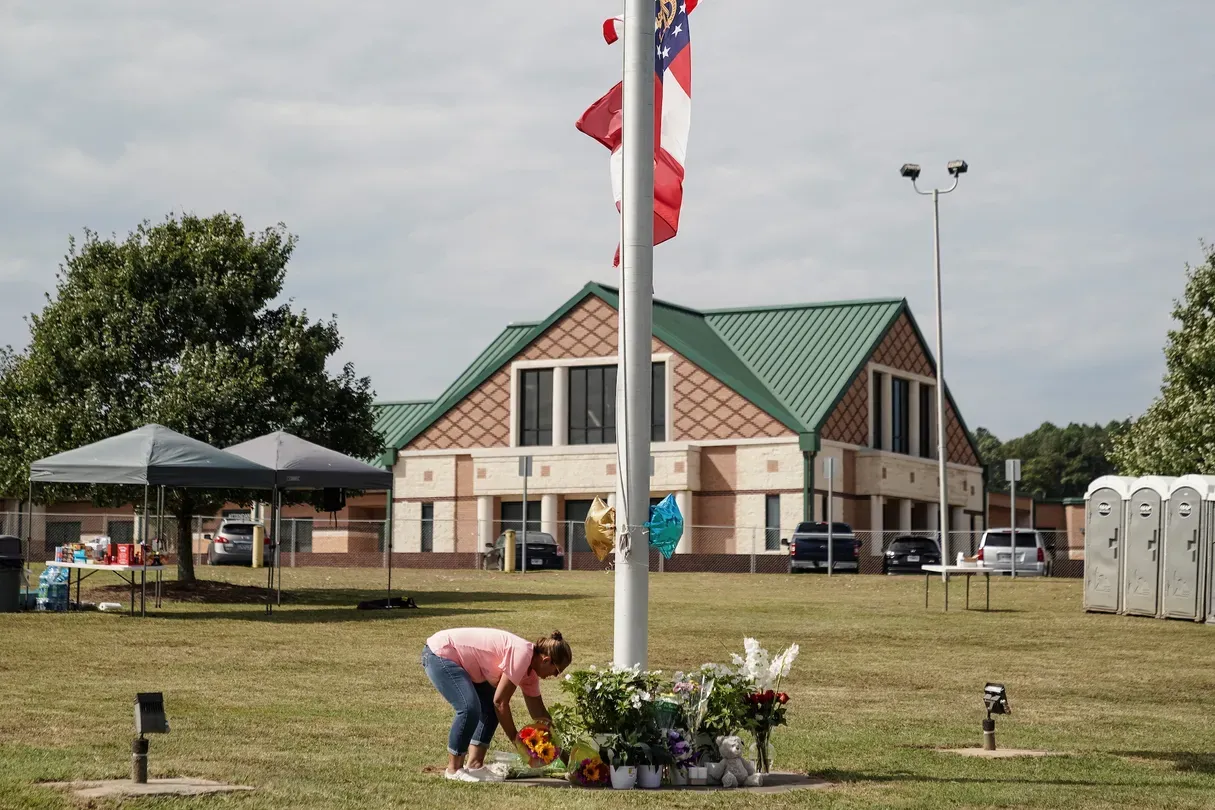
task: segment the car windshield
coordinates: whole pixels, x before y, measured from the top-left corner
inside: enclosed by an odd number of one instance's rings
[[[826,534],[828,530],[827,522],[802,522],[797,525],[795,533],[800,534]],[[848,524],[835,521],[832,525],[832,534],[852,534],[852,529]]]
[[[984,543],[984,547],[1004,547],[1006,548],[1011,546],[1011,532],[1006,531],[1004,532],[989,532],[986,537]],[[1016,534],[1016,548],[1035,548],[1037,545],[1037,538],[1035,533],[1019,531]]]
[[[253,524],[226,524],[221,528],[221,532],[226,535],[235,536],[247,536],[251,537],[253,533]]]
[[[530,531],[526,533],[526,542],[528,546],[557,546],[556,540],[549,534],[540,532]],[[497,539],[495,543],[495,547],[500,548],[504,547],[505,541],[505,535],[501,534]],[[522,544],[524,540],[523,534],[520,532],[516,534],[516,545],[518,546]]]
[[[894,541],[891,545],[891,549],[897,553],[937,553],[937,547],[933,541],[925,539],[900,539]]]

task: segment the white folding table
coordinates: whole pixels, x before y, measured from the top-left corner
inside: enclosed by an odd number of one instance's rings
[[[141,615],[146,616],[146,572],[156,572],[155,580],[154,607],[161,607],[161,593],[162,573],[168,566],[120,565],[112,565],[84,562],[64,562],[48,561],[45,565],[69,569],[68,590],[70,603],[72,578],[71,571],[76,569],[76,604],[80,605],[80,583],[82,579],[91,576],[98,571],[111,571],[130,586],[130,615],[135,616],[135,590],[137,575],[140,586],[140,607]]]
[[[985,611],[990,611],[990,576],[993,569],[981,566],[967,565],[947,565],[933,564],[920,567],[925,573],[925,606],[927,610],[929,598],[929,583],[934,574],[945,574],[946,580],[944,591],[944,609],[948,611],[948,577],[954,574],[966,576],[966,609],[969,609],[969,591],[971,578],[976,575],[983,575],[986,580],[986,602]]]

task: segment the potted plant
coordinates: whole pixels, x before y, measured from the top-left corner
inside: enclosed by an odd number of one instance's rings
[[[638,763],[643,756],[638,739],[632,735],[613,735],[608,740],[603,752],[603,759],[609,765],[611,785],[614,790],[634,789],[638,780]]]
[[[689,734],[681,729],[667,729],[666,734],[666,749],[669,759],[667,770],[670,783],[674,786],[685,786],[689,784],[689,768],[695,765],[694,753]]]
[[[665,767],[673,762],[665,743],[665,735],[661,730],[649,729],[650,733],[654,735],[653,739],[642,742],[638,745],[640,756],[638,764],[638,787],[645,789],[657,789],[661,787]]]
[[[745,656],[733,655],[734,662],[739,668],[739,673],[746,677],[752,689],[746,697],[745,727],[752,732],[755,740],[755,760],[758,772],[770,773],[772,762],[771,734],[775,728],[786,723],[786,705],[789,699],[786,693],[778,691],[783,679],[787,677],[800,650],[796,643],[781,652],[773,659],[755,638],[744,638]]]

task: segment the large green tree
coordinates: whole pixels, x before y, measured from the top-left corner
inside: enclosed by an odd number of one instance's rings
[[[306,312],[293,312],[290,302],[278,302],[296,239],[281,225],[258,232],[248,231],[239,216],[221,214],[206,219],[184,214],[154,225],[145,221],[123,240],[105,239],[88,230],[79,244],[73,239],[43,312],[30,316],[31,340],[25,352],[0,354],[0,483],[9,495],[24,495],[29,462],[154,422],[222,448],[281,428],[344,453],[370,458],[381,451],[382,440],[374,429],[370,383],[348,364],[332,375],[326,368],[342,344],[335,321],[310,322]],[[181,490],[170,492],[167,506],[176,518],[179,577],[193,580],[191,517],[213,513],[227,500],[249,503],[254,493]],[[133,493],[112,488],[58,488],[40,493],[43,499],[77,496],[108,504],[129,500]]]
[[[1134,424],[1115,440],[1114,457],[1120,469],[1130,475],[1156,474],[1171,475],[1215,473],[1215,248],[1203,243],[1205,257],[1202,265],[1186,267],[1186,285],[1183,299],[1174,303],[1173,318],[1177,327],[1169,331],[1165,348],[1166,370],[1160,395]]]
[[[1028,434],[1003,443],[986,429],[980,427],[975,434],[984,465],[989,471],[989,489],[993,491],[1008,491],[1008,484],[1004,475],[1005,460],[1013,458],[1022,460],[1022,475],[1017,491],[1043,498],[1059,498],[1082,496],[1092,479],[1116,472],[1116,466],[1110,458],[1114,437],[1126,428],[1126,423],[1114,421],[1105,426],[1073,423],[1061,428],[1047,421]]]

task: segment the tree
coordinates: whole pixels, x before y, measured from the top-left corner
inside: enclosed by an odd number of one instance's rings
[[[1186,266],[1186,284],[1183,300],[1175,301],[1172,316],[1178,327],[1169,331],[1165,348],[1166,370],[1160,394],[1143,415],[1115,440],[1114,457],[1122,471],[1130,475],[1157,474],[1161,475],[1208,474],[1215,472],[1215,247],[1202,243],[1205,261],[1197,267]]]
[[[104,240],[87,230],[80,246],[72,239],[54,291],[42,313],[30,316],[31,341],[25,353],[0,356],[0,483],[9,494],[24,496],[30,461],[155,422],[221,448],[280,429],[353,456],[370,458],[382,451],[382,440],[375,430],[370,382],[347,364],[334,376],[325,367],[342,344],[335,321],[310,323],[306,312],[293,313],[290,302],[275,305],[297,239],[281,225],[258,233],[247,231],[240,217],[221,214],[205,219],[186,214],[154,226],[145,221],[123,241]],[[179,578],[194,580],[191,520],[195,514],[213,514],[226,501],[249,503],[256,494],[245,491],[222,492],[181,489],[167,495],[168,507],[176,519]],[[52,489],[42,497],[86,496],[98,503],[132,502],[131,488],[74,487]]]
[[[1022,476],[1018,484],[1018,491],[1044,498],[1081,497],[1093,479],[1117,471],[1110,457],[1113,438],[1126,428],[1126,423],[1114,421],[1105,426],[1072,423],[1062,429],[1048,421],[1024,436],[1002,443],[994,435],[982,428],[976,430],[976,440],[985,466],[989,471],[989,491],[1007,491],[1009,487],[1004,475],[1005,459],[1016,458],[1022,461]]]

